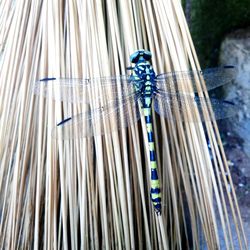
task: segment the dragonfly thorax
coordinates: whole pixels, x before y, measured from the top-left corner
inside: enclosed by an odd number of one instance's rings
[[[155,80],[156,76],[154,71],[151,65],[148,61],[144,60],[145,61],[141,61],[137,62],[133,70],[131,77],[133,78],[135,87],[136,89],[141,91],[142,97],[152,97],[154,89],[155,89]]]
[[[136,64],[133,71],[133,75],[137,76],[140,80],[146,80],[150,81],[154,80],[156,76],[152,66],[151,65],[148,61],[144,60],[145,61],[140,61],[137,63]]]
[[[130,58],[131,62],[135,64],[132,75],[136,80],[152,81],[154,80],[156,76],[154,71],[150,63],[151,56],[151,52],[149,51],[143,50],[139,50],[132,54]]]

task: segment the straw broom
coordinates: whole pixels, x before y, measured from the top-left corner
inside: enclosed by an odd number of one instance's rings
[[[188,122],[176,124],[155,116],[154,127],[156,134],[156,150],[162,188],[163,211],[162,216],[156,216],[151,205],[149,193],[150,185],[149,155],[146,145],[146,129],[143,121],[133,124],[126,129],[116,129],[115,118],[105,120],[105,128],[113,132],[87,139],[79,139],[66,141],[54,140],[51,136],[51,132],[56,123],[67,117],[83,112],[86,108],[80,103],[65,103],[35,96],[33,90],[34,82],[38,79],[49,76],[64,77],[78,77],[82,78],[126,74],[126,67],[130,65],[129,54],[140,48],[150,49],[153,55],[152,64],[157,73],[190,69],[199,69],[199,64],[182,9],[180,1],[65,1],[28,1],[17,1],[14,6],[8,1],[2,1],[0,6],[0,39],[0,45],[3,52],[0,65],[0,100],[1,104],[0,135],[0,158],[1,162],[0,179],[0,247],[7,249],[25,249],[32,248],[57,249],[100,249],[175,249],[202,248],[201,237],[208,249],[218,249],[220,244],[218,229],[219,224],[223,229],[223,240],[227,249],[235,249],[231,227],[233,222],[240,249],[248,249],[231,177],[225,174],[229,172],[219,133],[210,106],[203,110],[205,117],[211,116],[211,122],[193,124]],[[98,100],[103,104],[112,97],[112,90],[103,93],[101,83],[99,89],[90,89],[91,105],[93,110],[98,104],[94,97],[101,96]],[[197,87],[200,95],[208,98],[205,83],[197,79]],[[214,162],[210,159],[206,141],[205,132],[210,140]],[[233,221],[229,221],[229,214],[233,215]],[[223,187],[231,186],[231,192]],[[230,209],[225,205],[228,200]]]

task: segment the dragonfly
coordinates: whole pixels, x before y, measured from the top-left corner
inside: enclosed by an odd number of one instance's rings
[[[160,216],[162,208],[160,183],[157,168],[157,164],[152,117],[152,110],[170,121],[177,122],[202,122],[211,121],[210,115],[204,115],[204,108],[209,106],[213,108],[214,119],[223,119],[233,115],[238,111],[233,103],[223,100],[201,97],[193,93],[198,93],[197,82],[200,80],[205,81],[207,90],[211,90],[228,83],[232,81],[235,75],[235,67],[231,66],[225,66],[214,68],[210,68],[203,70],[190,70],[177,72],[170,72],[156,75],[151,63],[152,53],[147,50],[141,49],[134,52],[130,57],[130,61],[133,66],[128,67],[132,74],[125,75],[84,79],[68,78],[43,78],[35,83],[34,93],[38,95],[56,100],[77,103],[83,103],[86,109],[85,111],[72,117],[69,117],[58,123],[52,131],[52,137],[59,139],[71,139],[84,138],[99,135],[105,135],[110,132],[124,128],[136,122],[142,117],[144,117],[146,126],[150,168],[150,196],[156,214]]]

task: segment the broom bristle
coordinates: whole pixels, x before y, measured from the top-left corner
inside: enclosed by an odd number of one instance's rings
[[[242,250],[247,247],[239,209],[218,129],[215,121],[207,122],[205,126],[200,123],[190,123],[187,116],[194,115],[192,110],[188,111],[183,123],[175,123],[154,115],[154,124],[157,156],[161,186],[163,208],[161,217],[155,215],[150,199],[150,174],[149,153],[147,149],[147,135],[144,121],[133,123],[126,129],[114,130],[108,134],[109,129],[117,126],[115,116],[108,119],[104,125],[104,136],[98,136],[73,140],[55,140],[51,135],[53,127],[62,120],[85,111],[86,105],[82,103],[69,103],[34,95],[34,83],[39,79],[48,77],[89,78],[104,76],[114,76],[127,74],[126,67],[130,66],[129,57],[135,50],[144,48],[153,52],[152,65],[157,73],[200,68],[180,2],[175,0],[163,1],[58,1],[22,0],[12,5],[10,1],[1,1],[0,8],[3,12],[0,16],[0,53],[3,49],[0,66],[0,217],[0,248],[5,249],[24,249],[33,248],[56,249],[60,248],[69,249],[123,249],[179,249],[200,248],[204,240],[208,249],[218,249],[222,240],[227,249],[234,249],[235,245],[233,238],[232,223],[237,234],[238,244]],[[120,98],[121,90],[118,86],[115,97],[111,87],[104,93],[101,85],[90,86],[89,99],[91,109],[113,98]],[[205,82],[197,79],[196,87],[202,97],[208,98]],[[211,106],[203,109],[204,117],[211,117]],[[212,150],[213,162],[210,157],[205,134],[209,139]],[[223,236],[219,238],[218,226],[222,226]],[[229,220],[229,214],[233,214],[233,222]],[[178,110],[174,110],[173,115],[178,115]],[[231,193],[227,188],[230,184]]]

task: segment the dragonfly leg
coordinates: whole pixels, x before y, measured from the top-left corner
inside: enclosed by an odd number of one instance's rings
[[[130,71],[128,70],[134,70],[134,67],[130,66],[127,66],[129,67],[126,67],[126,70]]]

